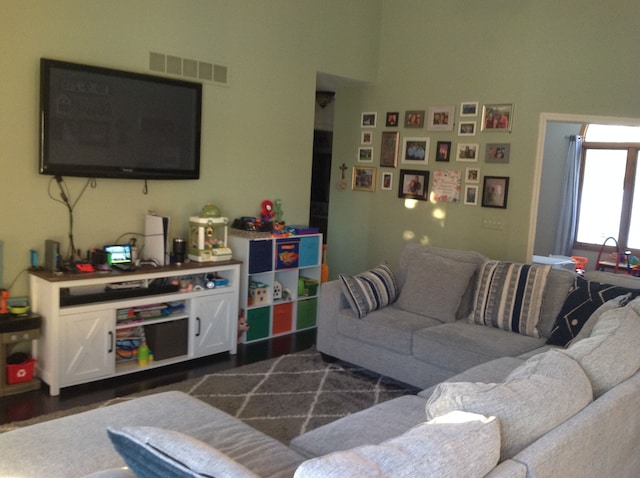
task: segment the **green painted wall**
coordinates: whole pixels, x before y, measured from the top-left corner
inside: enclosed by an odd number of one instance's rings
[[[433,161],[436,141],[441,140],[481,144],[496,142],[511,142],[511,161],[507,165],[485,164],[483,154],[478,165],[482,175],[510,176],[509,207],[505,210],[458,204],[421,202],[410,211],[397,196],[398,169],[378,168],[395,174],[393,191],[365,192],[347,190],[340,193],[333,185],[331,195],[328,256],[333,278],[339,273],[354,273],[384,260],[394,264],[406,241],[417,241],[438,246],[478,250],[494,258],[516,260],[527,260],[540,116],[542,112],[634,118],[640,118],[640,96],[637,91],[640,63],[638,55],[640,8],[635,0],[618,0],[605,3],[593,0],[536,0],[526,1],[492,0],[481,2],[458,0],[383,0],[378,82],[364,87],[338,89],[334,136],[333,184],[337,182],[342,162],[350,169],[357,164],[356,153],[360,140],[360,113],[366,111],[377,111],[380,119],[388,111],[427,110],[430,105],[454,105],[458,113],[461,101],[478,101],[482,103],[514,103],[515,111],[512,133],[479,133],[474,137],[458,137],[456,133],[437,133],[399,128],[400,136],[429,136],[431,140],[431,161],[423,169],[431,171],[443,164]],[[481,228],[484,218],[502,220],[505,230],[499,231]],[[387,128],[379,125],[374,132],[375,166],[379,166],[380,134]],[[469,164],[452,161],[448,168],[464,171]]]
[[[540,112],[640,118],[640,97],[635,90],[640,71],[638,56],[640,10],[636,0],[617,0],[605,3],[592,0],[484,0],[229,0],[3,0],[0,21],[0,163],[2,218],[0,237],[4,242],[4,286],[28,266],[28,249],[41,251],[45,238],[58,239],[66,249],[67,219],[65,208],[48,197],[50,178],[37,175],[38,139],[38,59],[43,56],[145,72],[150,50],[227,64],[230,72],[230,87],[205,85],[202,180],[195,182],[151,182],[149,195],[143,195],[141,181],[98,180],[96,189],[88,189],[76,209],[75,243],[84,249],[109,242],[130,231],[142,232],[144,213],[150,208],[173,217],[171,236],[183,235],[189,218],[207,201],[215,202],[229,218],[258,213],[261,200],[282,198],[287,222],[306,222],[308,215],[316,72],[322,72],[353,80],[352,86],[339,86],[336,97],[328,256],[333,278],[340,272],[353,273],[386,259],[393,264],[406,240],[477,250],[497,258],[526,259],[534,181]],[[360,113],[377,110],[380,120],[387,110],[427,109],[435,104],[452,104],[458,109],[461,101],[515,103],[514,131],[510,134],[481,133],[465,142],[511,142],[512,161],[507,165],[478,164],[483,175],[502,175],[511,177],[508,210],[500,210],[454,204],[419,203],[414,210],[405,209],[396,192],[399,168],[394,170],[394,190],[370,192],[337,191],[340,164],[348,165],[348,183],[360,138]],[[505,226],[503,232],[481,228],[483,218],[500,218]],[[438,140],[460,141],[456,134],[428,132],[433,149]],[[26,294],[28,282],[23,274],[12,290],[13,295]],[[68,182],[73,198],[82,190],[83,180],[70,177]],[[374,132],[374,146],[379,154],[381,126]],[[451,162],[450,167],[462,170],[466,166]],[[434,161],[424,168],[433,172]]]
[[[196,215],[207,201],[217,204],[228,218],[258,214],[262,200],[282,198],[286,221],[299,224],[308,221],[315,100],[316,75],[317,71],[372,82],[377,74],[381,2],[368,0],[232,0],[2,0],[0,19],[0,152],[0,203],[2,207],[0,237],[4,242],[4,287],[29,265],[29,248],[39,250],[42,260],[44,239],[61,240],[63,254],[68,253],[68,217],[65,207],[49,198],[49,189],[56,199],[59,192],[50,177],[38,175],[38,100],[39,58],[47,57],[148,73],[148,55],[152,51],[228,65],[230,81],[228,88],[205,83],[204,90],[201,180],[197,181],[149,182],[149,195],[143,195],[143,181],[97,180],[97,187],[88,189],[75,208],[75,244],[84,250],[111,242],[129,232],[143,233],[144,215],[149,208],[172,218],[171,237],[185,235],[189,216]],[[15,296],[27,294],[27,274],[21,275],[10,292]],[[78,178],[65,179],[75,200],[86,181]]]

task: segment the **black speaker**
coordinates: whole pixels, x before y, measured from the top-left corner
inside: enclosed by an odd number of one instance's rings
[[[50,240],[45,240],[45,268],[50,271],[55,272],[61,270],[60,257],[60,243],[56,241]]]

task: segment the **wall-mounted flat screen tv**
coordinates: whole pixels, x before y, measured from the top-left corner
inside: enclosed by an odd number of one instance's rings
[[[40,124],[40,154],[39,173],[48,175],[111,178],[148,179],[199,179],[202,85],[198,83],[48,59],[41,59]]]

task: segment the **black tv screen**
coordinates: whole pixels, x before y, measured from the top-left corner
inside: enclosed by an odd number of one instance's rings
[[[48,59],[41,59],[40,124],[40,173],[59,176],[147,179],[199,179],[202,85],[198,83]]]

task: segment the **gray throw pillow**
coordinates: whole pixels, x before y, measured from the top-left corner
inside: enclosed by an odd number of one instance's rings
[[[629,378],[640,369],[640,353],[638,349],[640,342],[640,298],[636,298],[625,307],[610,310],[605,312],[594,326],[590,336],[572,344],[566,349],[565,353],[578,361],[591,381],[595,398],[597,398],[623,381]]]
[[[614,309],[625,306],[631,299],[631,293],[627,294],[621,295],[613,299],[609,300],[596,309],[584,324],[578,333],[567,345],[567,347],[578,341],[590,336],[595,325],[603,314],[608,311]]]
[[[486,417],[476,414],[454,411],[447,415],[417,426],[399,436],[386,441],[378,445],[364,445],[345,451],[336,452],[304,462],[296,471],[294,478],[359,477],[452,477],[481,478],[487,475],[498,463],[500,444],[500,427],[495,417]]]
[[[580,411],[590,403],[593,395],[590,381],[579,364],[561,351],[553,350],[534,356],[515,369],[506,379],[504,383],[486,383],[444,382],[438,385],[426,404],[427,420],[442,415],[454,410],[459,410],[497,417],[500,423],[502,440],[501,449],[501,461],[512,457],[533,442]]]
[[[175,431],[153,427],[138,426],[119,429],[108,427],[107,432],[115,448],[138,478],[162,478],[166,477],[187,478],[215,477],[236,478],[259,478],[254,473],[209,445],[194,438]]]
[[[475,263],[461,262],[430,253],[424,253],[416,256],[414,261],[408,265],[407,278],[397,302],[397,306],[403,310],[445,322],[453,322],[464,294],[477,267]]]

